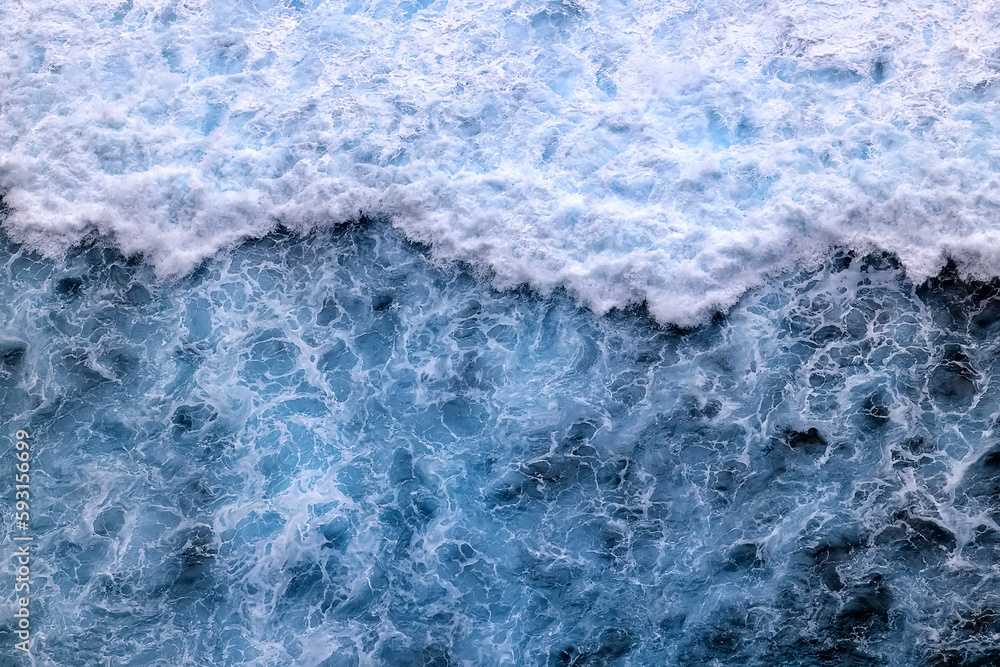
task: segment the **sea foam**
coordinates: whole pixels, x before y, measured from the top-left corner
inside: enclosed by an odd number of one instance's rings
[[[472,262],[502,288],[526,283],[543,292],[560,287],[597,312],[643,302],[660,322],[694,325],[774,275],[828,258],[830,246],[893,252],[916,283],[935,274],[951,259],[964,276],[983,278],[1000,274],[1000,207],[996,103],[1000,65],[1000,7],[938,0],[806,2],[592,2],[583,0],[470,3],[419,0],[392,2],[89,0],[5,3],[0,12],[0,187],[8,213],[4,224],[11,237],[53,256],[95,233],[111,239],[127,254],[143,255],[161,275],[180,275],[218,251],[281,226],[298,231],[367,216],[388,216],[411,239],[429,244],[437,258]]]

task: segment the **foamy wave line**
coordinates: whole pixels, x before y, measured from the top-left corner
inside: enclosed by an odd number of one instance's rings
[[[302,230],[368,215],[386,215],[413,240],[429,243],[440,258],[473,262],[490,270],[498,287],[527,283],[542,291],[563,287],[596,312],[645,301],[660,321],[691,325],[734,303],[744,291],[796,265],[818,261],[830,245],[893,251],[916,281],[937,273],[950,257],[968,277],[1000,274],[1000,213],[996,103],[1000,63],[1000,8],[953,2],[713,2],[619,3],[515,1],[473,5],[455,2],[276,2],[252,11],[235,2],[51,0],[0,7],[0,185],[10,212],[4,223],[11,236],[55,256],[93,232],[112,237],[125,253],[141,254],[163,275],[183,273],[218,251],[282,225]]]

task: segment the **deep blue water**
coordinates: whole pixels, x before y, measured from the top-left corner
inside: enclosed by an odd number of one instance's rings
[[[148,266],[93,243],[54,263],[7,242],[0,246],[0,418],[5,440],[21,427],[30,431],[34,448],[33,664],[14,654],[9,613],[0,618],[0,645],[10,664],[63,665],[999,665],[1000,454],[997,363],[1000,297],[991,289],[943,277],[915,287],[890,257],[837,254],[818,269],[789,274],[745,296],[733,310],[694,330],[660,328],[640,309],[598,317],[561,293],[495,292],[461,266],[439,266],[385,223],[371,221],[302,237],[278,232],[206,261],[194,274],[172,281],[156,280]],[[13,521],[13,503],[3,503],[4,526]],[[0,584],[12,591],[13,574],[5,568]]]

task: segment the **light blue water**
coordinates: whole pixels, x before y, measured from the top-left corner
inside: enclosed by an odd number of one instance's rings
[[[0,425],[6,434],[26,427],[35,443],[34,664],[43,665],[987,665],[999,660],[996,567],[1000,553],[996,367],[1000,296],[944,278],[917,289],[888,258],[835,255],[818,271],[789,274],[748,295],[728,314],[692,331],[662,329],[638,311],[598,317],[563,294],[491,291],[459,266],[438,266],[385,223],[368,222],[302,237],[277,233],[208,260],[192,276],[159,283],[148,266],[93,245],[53,263],[6,241],[0,249],[3,331],[0,355]],[[9,613],[0,618],[0,646],[12,657]],[[3,525],[11,525],[13,508],[3,503]]]

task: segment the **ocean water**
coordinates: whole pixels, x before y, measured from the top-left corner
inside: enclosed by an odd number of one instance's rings
[[[383,215],[412,240],[429,244],[437,258],[473,262],[502,289],[528,284],[545,293],[560,287],[594,312],[644,302],[657,320],[693,327],[734,304],[744,292],[790,270],[819,266],[832,246],[896,254],[916,283],[935,275],[951,260],[964,277],[993,278],[1000,263],[997,96],[1000,67],[1000,5],[956,0],[836,0],[667,0],[663,1],[505,0],[495,2],[315,0],[9,0],[0,5],[0,181],[11,213],[5,225],[11,237],[55,258],[92,233],[108,238],[129,255],[142,255],[163,275],[183,274],[217,251],[283,226],[301,230]]]
[[[998,113],[1000,10],[990,4],[941,1],[507,2],[257,0],[0,1],[0,445],[4,564],[0,568],[0,665],[311,666],[852,665],[962,667],[1000,665],[1000,201]],[[17,548],[31,535],[30,651],[18,648]],[[30,436],[31,525],[18,524],[14,477],[19,430]]]
[[[32,433],[35,475],[34,660],[16,665],[990,665],[997,661],[1000,512],[996,332],[1000,327],[1000,293],[946,278],[915,287],[895,261],[837,254],[817,270],[794,273],[746,296],[727,315],[691,331],[664,329],[639,311],[597,316],[566,296],[494,291],[461,267],[441,266],[382,221],[302,236],[279,232],[212,259],[179,282],[157,283],[152,268],[95,244],[54,263],[8,242],[0,251],[3,301],[11,311],[2,345],[2,422]],[[0,630],[10,660],[12,634]]]

